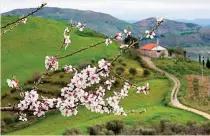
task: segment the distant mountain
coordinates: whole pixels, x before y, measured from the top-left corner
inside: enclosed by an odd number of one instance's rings
[[[76,21],[80,21],[87,24],[87,27],[108,36],[115,35],[116,32],[122,32],[125,27],[130,26],[132,30],[132,34],[136,37],[140,36],[140,35],[144,34],[145,30],[150,29],[156,24],[156,18],[150,18],[139,21],[135,23],[129,23],[125,21],[116,18],[110,15],[98,12],[95,12],[87,10],[67,9],[50,7],[46,7],[33,15],[36,16],[60,20],[70,21],[70,19]],[[186,47],[193,46],[198,46],[210,45],[210,29],[206,27],[205,28],[199,25],[192,23],[187,23],[176,21],[166,19],[165,22],[156,33],[159,39],[160,43],[166,46],[174,46],[178,45]],[[10,11],[1,15],[25,15],[35,9],[31,8],[29,9],[18,9]],[[141,44],[152,41],[153,40],[144,40]],[[155,42],[154,38],[153,42]]]
[[[187,47],[189,46],[206,45],[210,45],[210,29],[206,28],[204,28],[196,24],[190,23],[186,23],[170,20],[165,19],[165,21],[160,27],[156,33],[158,38],[159,38],[160,44],[162,44],[166,46],[173,46],[178,45]],[[147,18],[149,19],[142,20],[133,24],[132,23],[132,28],[136,30],[137,32],[137,34],[142,34],[148,29],[149,31],[156,22],[156,19],[154,18]]]
[[[130,25],[130,24],[124,21],[118,19],[110,15],[102,13],[96,12],[91,11],[87,10],[67,9],[50,7],[45,7],[45,8],[34,14],[34,16],[36,16],[48,18],[52,19],[70,21],[70,19],[71,19],[75,21],[80,21],[83,23],[87,24],[88,27],[98,32],[102,33],[106,35],[115,35],[116,32],[121,31],[126,27]],[[16,9],[9,12],[4,13],[1,15],[25,15],[35,9],[31,8],[29,9]]]
[[[202,19],[195,19],[191,20],[181,19],[176,20],[179,21],[189,23],[193,23],[203,26],[209,26],[210,24],[210,18],[206,18]]]

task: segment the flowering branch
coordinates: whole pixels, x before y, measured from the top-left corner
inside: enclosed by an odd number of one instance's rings
[[[98,67],[91,67],[90,65],[81,71],[79,72],[71,66],[65,66],[64,69],[66,73],[73,72],[73,76],[70,83],[65,87],[61,89],[61,97],[49,99],[44,97],[40,100],[36,90],[27,91],[24,95],[24,99],[18,104],[18,107],[1,107],[1,111],[16,111],[20,112],[20,120],[26,121],[26,114],[23,113],[28,111],[32,112],[39,117],[44,116],[47,111],[54,109],[59,109],[63,116],[69,116],[76,115],[78,106],[83,105],[88,109],[93,112],[100,113],[113,113],[117,115],[127,115],[123,108],[119,106],[120,100],[127,96],[128,96],[128,91],[131,87],[132,84],[125,79],[116,74],[110,66],[127,51],[135,45],[140,40],[147,38],[153,38],[155,29],[156,31],[162,22],[157,21],[157,25],[150,31],[146,31],[144,36],[140,37],[137,41],[133,42],[129,45],[123,46],[120,51],[118,55],[113,59],[111,63],[103,59],[98,62]],[[102,42],[99,42],[88,47],[80,49],[72,53],[68,54],[64,56],[58,57],[63,46],[60,47],[58,52],[55,57],[53,55],[52,57],[46,56],[45,61],[45,66],[47,70],[47,74],[50,71],[56,71],[58,68],[58,62],[57,60],[71,56],[104,43],[107,45],[111,44],[113,39],[120,40],[124,39],[122,33],[117,33],[114,38],[109,38]],[[105,91],[104,87],[100,86],[93,91],[88,89],[94,85],[99,84],[102,78],[109,78],[111,71],[116,75],[125,81],[122,89],[118,92],[114,92],[114,96],[109,97],[105,99]],[[64,31],[64,41],[65,49],[71,41],[70,38],[70,32],[67,27]],[[141,87],[137,87],[137,93],[141,93],[142,92],[146,94],[149,87],[149,82],[145,86]],[[14,79],[8,82],[8,86],[16,88],[18,83]],[[112,79],[108,79],[105,83],[109,91],[111,86],[115,81]],[[79,22],[77,27],[81,32],[85,25]],[[124,34],[127,36],[131,34],[130,30],[125,29]],[[41,79],[44,78],[44,72],[43,75],[40,79],[36,85],[41,82]],[[133,84],[133,88],[137,86]]]
[[[32,15],[40,10],[45,6],[48,4],[46,3],[42,3],[44,4],[40,4],[42,5],[37,8],[35,8],[37,9],[33,11],[28,14],[27,15],[20,18],[19,19],[9,23],[1,27],[1,29],[4,28],[8,27],[10,25],[15,24],[27,18],[27,17]]]

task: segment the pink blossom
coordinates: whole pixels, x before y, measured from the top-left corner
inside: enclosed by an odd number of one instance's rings
[[[131,36],[131,31],[126,29],[124,29],[124,32],[126,35],[127,38],[130,34]]]
[[[57,70],[58,69],[58,65],[57,58],[53,56],[49,57],[50,56],[46,56],[45,61],[45,68],[48,70]]]
[[[122,33],[118,33],[115,35],[115,39],[118,40],[122,40],[123,38],[123,37]]]

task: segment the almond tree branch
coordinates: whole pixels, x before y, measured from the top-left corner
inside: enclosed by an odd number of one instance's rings
[[[105,41],[100,41],[102,42],[99,42],[88,47],[82,48],[72,53],[68,54],[64,56],[59,57],[56,59],[62,59],[70,56],[74,56],[73,55],[81,52],[89,49],[97,46],[101,44],[105,43]],[[111,38],[109,39],[113,39],[115,38]]]
[[[48,4],[46,3],[43,4],[37,8],[35,8],[37,9],[31,12],[25,16],[22,17],[15,21],[9,23],[1,27],[1,29],[4,28],[8,27],[8,26],[16,23],[26,18],[31,15],[32,15],[40,10],[45,6]]]

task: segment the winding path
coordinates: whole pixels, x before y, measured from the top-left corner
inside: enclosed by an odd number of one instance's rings
[[[210,119],[210,114],[204,113],[206,112],[199,111],[199,110],[188,107],[180,103],[177,97],[178,92],[180,88],[180,81],[173,75],[161,69],[157,68],[155,64],[151,61],[151,58],[145,56],[141,56],[141,57],[147,64],[149,68],[150,66],[150,68],[155,70],[161,73],[163,73],[171,79],[173,80],[174,84],[174,86],[172,90],[171,97],[171,103],[174,107],[189,111],[202,116],[208,119],[209,121]]]

